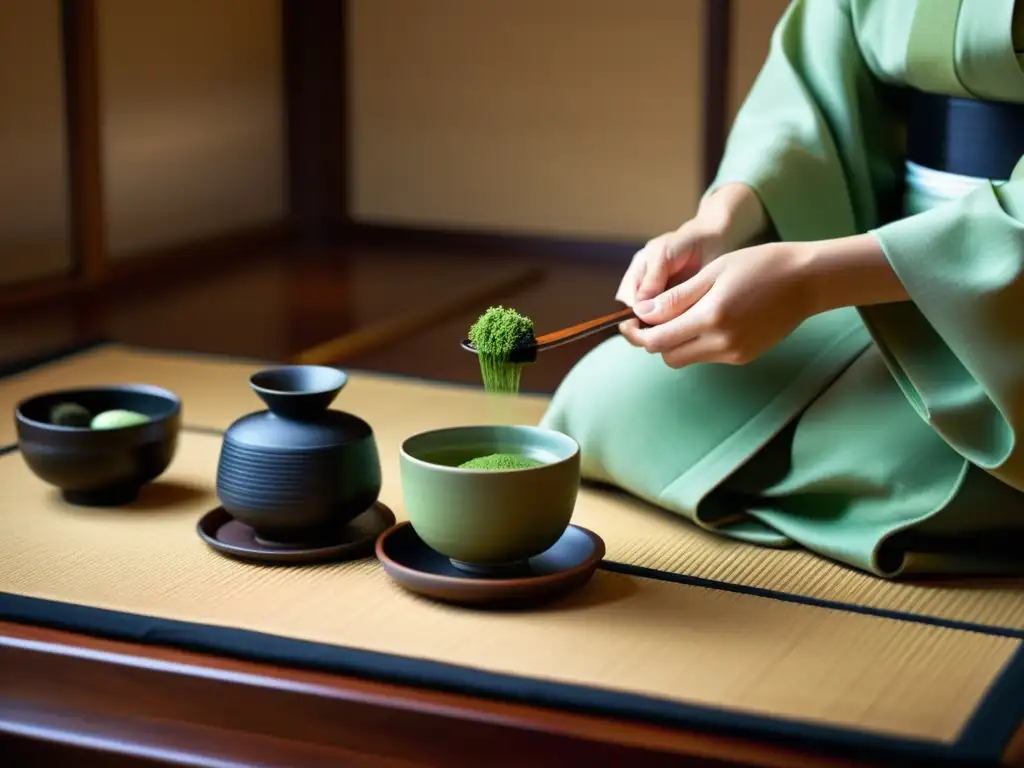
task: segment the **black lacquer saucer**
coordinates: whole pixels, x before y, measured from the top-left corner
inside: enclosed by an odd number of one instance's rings
[[[294,545],[265,542],[257,537],[254,529],[234,519],[222,506],[205,514],[197,523],[197,533],[210,547],[222,554],[239,559],[269,563],[290,564],[304,564],[353,559],[373,554],[374,541],[397,521],[393,513],[385,504],[377,502],[365,512],[339,528],[337,536],[331,541],[315,544]]]
[[[402,587],[416,594],[445,602],[478,607],[517,606],[551,600],[583,587],[589,581],[605,554],[605,544],[597,534],[576,525],[570,525],[560,539],[548,550],[526,561],[522,569],[514,575],[504,574],[487,575],[470,573],[456,566],[446,557],[427,546],[418,536],[410,523],[403,522],[387,530],[377,539],[376,554],[388,574]]]

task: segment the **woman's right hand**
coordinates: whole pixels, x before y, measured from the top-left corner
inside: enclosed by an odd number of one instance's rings
[[[763,233],[767,224],[766,214],[759,199],[750,187],[743,184],[727,184],[703,199],[696,216],[676,230],[650,240],[633,258],[618,288],[615,298],[628,306],[654,297],[692,277],[704,266],[725,253],[747,244]]]

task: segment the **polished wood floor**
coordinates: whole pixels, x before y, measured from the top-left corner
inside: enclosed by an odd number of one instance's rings
[[[478,315],[494,303],[513,307],[533,318],[539,334],[619,309],[612,297],[626,263],[605,259],[552,261],[524,248],[522,253],[461,252],[433,247],[291,248],[226,261],[224,266],[188,271],[174,278],[114,289],[105,294],[15,311],[0,319],[0,364],[98,338],[149,347],[289,362],[311,353],[316,361],[361,369],[475,384],[480,383],[476,358],[460,349],[459,342]],[[552,392],[578,358],[602,339],[595,337],[547,353],[524,373],[523,389]]]
[[[513,307],[533,320],[538,334],[559,329],[621,309],[613,297],[623,270],[616,264],[562,264],[543,266],[543,274],[537,282],[503,298],[504,305]],[[419,332],[406,339],[348,361],[351,367],[413,375],[424,378],[471,383],[480,382],[480,372],[477,358],[461,349],[458,342],[465,337],[469,327],[490,302]],[[524,369],[521,386],[526,391],[553,392],[565,375],[584,353],[612,334],[600,334],[542,353],[536,363]]]

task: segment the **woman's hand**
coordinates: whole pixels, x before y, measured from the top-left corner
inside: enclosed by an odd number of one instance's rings
[[[634,308],[638,317],[651,327],[642,330],[636,321],[625,323],[622,333],[630,342],[662,357],[669,367],[678,368],[698,362],[746,363],[783,339],[812,313],[804,273],[807,258],[802,244],[780,243],[736,251],[718,258],[689,280],[670,289],[653,299],[638,303]]]
[[[638,317],[651,327],[641,329],[636,319],[623,324],[622,333],[632,343],[662,357],[673,369],[700,362],[739,364],[749,362],[787,337],[795,328],[812,315],[840,307],[904,301],[909,298],[874,236],[869,234],[815,243],[775,243],[739,250],[719,257],[689,280],[633,307]]]
[[[697,215],[674,232],[667,233],[653,239],[635,254],[618,288],[616,299],[629,306],[654,297],[689,278],[721,255],[754,239],[766,229],[767,219],[762,205],[751,188],[742,184],[730,184],[722,187],[702,200]]]

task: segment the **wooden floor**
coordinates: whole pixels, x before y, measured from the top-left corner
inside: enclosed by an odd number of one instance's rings
[[[459,382],[479,383],[477,360],[458,345],[479,313],[496,304],[511,306],[533,318],[539,334],[620,309],[612,297],[626,263],[615,260],[550,260],[526,249],[521,253],[458,252],[454,249],[393,247],[283,248],[167,279],[114,290],[107,294],[10,312],[0,319],[0,364],[99,338],[150,347],[291,362],[312,355],[312,362]],[[523,389],[552,392],[579,357],[601,340],[593,338],[546,353],[523,374]]]

